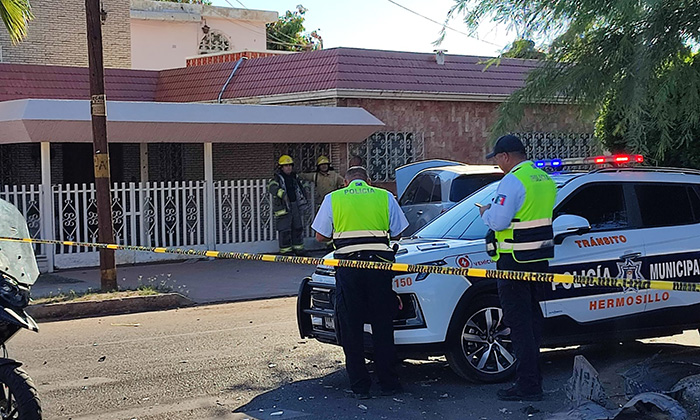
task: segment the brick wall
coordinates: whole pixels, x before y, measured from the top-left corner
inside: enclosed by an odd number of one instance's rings
[[[489,148],[490,128],[495,120],[498,104],[494,103],[432,101],[385,100],[368,99],[341,99],[338,106],[362,107],[386,124],[382,131],[411,131],[423,133],[425,142],[425,159],[437,158],[455,160],[470,163],[485,163],[484,155]],[[578,132],[593,132],[593,124],[579,121],[574,108],[559,105],[537,107],[529,110],[523,123],[517,131]]]
[[[0,185],[35,185],[41,183],[41,169],[40,148],[40,144],[28,144],[14,144],[0,145],[0,176]]]
[[[241,144],[230,143],[226,144],[213,144],[213,162],[214,180],[253,179],[265,179],[270,178],[275,168],[277,157],[274,156],[274,145],[270,143],[252,144]]]
[[[140,182],[140,145],[137,143],[129,143],[123,144],[114,145],[122,148],[121,160],[122,174],[123,182]]]
[[[32,0],[31,4],[35,19],[29,23],[28,38],[18,45],[12,46],[4,27],[0,31],[0,44],[3,62],[55,65],[88,66],[87,47],[85,2],[80,0]],[[130,9],[130,0],[102,0],[101,4],[107,15],[102,27],[105,67],[131,68]]]
[[[196,57],[186,58],[186,67],[219,63],[236,61],[242,58],[250,59],[285,54],[282,52],[267,52],[245,51],[241,51],[237,52],[226,52],[222,53],[208,54]]]

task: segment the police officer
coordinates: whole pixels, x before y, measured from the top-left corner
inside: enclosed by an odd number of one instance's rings
[[[371,325],[375,367],[382,395],[394,395],[402,391],[395,368],[396,356],[394,344],[393,319],[398,309],[398,303],[392,288],[393,272],[368,269],[337,267],[336,272],[335,312],[336,316],[336,330],[345,354],[347,370],[353,393],[359,399],[370,398],[371,379],[365,365],[364,326],[366,319]],[[318,240],[324,242],[333,239],[336,248],[335,258],[341,259],[386,262],[393,262],[395,253],[389,244],[390,238],[395,239],[409,225],[394,196],[388,191],[370,186],[366,169],[362,167],[350,167],[345,177],[346,187],[326,195],[312,225]]]
[[[272,209],[276,222],[276,227],[278,231],[279,250],[280,254],[289,254],[293,252],[297,255],[304,255],[302,213],[308,205],[304,190],[293,170],[293,159],[288,155],[282,155],[278,161],[278,167],[268,185],[268,189],[272,197]]]
[[[552,216],[556,193],[556,185],[548,175],[526,158],[525,148],[517,136],[507,135],[499,138],[487,159],[493,158],[506,175],[500,181],[493,203],[480,208],[482,219],[489,228],[495,232],[495,240],[488,245],[496,247],[494,259],[499,270],[538,272],[548,272],[548,262],[554,255]],[[511,337],[516,358],[516,381],[513,387],[497,391],[500,400],[520,400],[537,401],[542,399],[542,379],[539,366],[539,349],[541,341],[542,313],[539,304],[541,285],[535,282],[510,280],[497,280],[499,296],[504,316],[504,323],[511,329]]]

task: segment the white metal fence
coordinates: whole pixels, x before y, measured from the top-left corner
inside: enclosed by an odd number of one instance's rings
[[[130,183],[115,183],[112,187],[112,208],[115,242],[124,245],[201,248],[232,250],[239,244],[252,252],[272,251],[276,248],[277,233],[275,229],[266,179],[223,181],[213,182],[209,189],[205,181]],[[51,212],[46,212],[41,189],[38,185],[0,187],[0,197],[16,205],[27,220],[32,237],[41,238],[43,232],[54,232],[54,239],[66,241],[96,242],[98,237],[96,190],[93,184],[53,185],[51,195]],[[94,250],[80,247],[36,245],[38,257],[47,257],[58,268],[97,265],[97,254]],[[137,257],[133,252],[118,251],[117,262],[137,262],[178,256],[158,254]],[[309,217],[309,213],[305,216],[306,236],[310,236]],[[309,185],[309,196],[313,197],[313,188]]]

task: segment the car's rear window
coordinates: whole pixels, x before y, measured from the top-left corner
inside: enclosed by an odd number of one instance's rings
[[[638,184],[633,187],[638,200],[642,223],[644,228],[692,224],[700,222],[700,202],[695,187],[689,184]]]
[[[503,176],[502,172],[492,174],[478,174],[462,175],[456,178],[452,181],[449,198],[449,201],[454,202],[458,202],[488,184],[492,182],[500,180]]]

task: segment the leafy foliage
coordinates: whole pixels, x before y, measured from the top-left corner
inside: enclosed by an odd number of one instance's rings
[[[0,0],[0,17],[8,30],[12,43],[15,44],[19,42],[27,36],[27,22],[33,19],[33,15],[31,11],[31,7],[28,0]]]
[[[700,167],[700,100],[700,63],[697,51],[700,39],[700,2],[692,0],[581,0],[574,2],[563,0],[545,1],[503,0],[459,1],[449,12],[464,14],[466,23],[473,29],[487,19],[521,27],[520,32],[535,38],[544,36],[550,31],[561,31],[550,44],[546,61],[528,76],[525,87],[515,92],[500,108],[499,117],[494,127],[494,135],[508,131],[515,131],[521,123],[526,104],[556,101],[578,105],[584,117],[596,119],[596,135],[609,149],[645,153],[657,163]]]
[[[295,51],[304,51],[322,49],[322,39],[317,30],[312,31],[310,34],[304,34],[305,28],[303,24],[305,20],[305,14],[308,10],[301,5],[298,5],[295,11],[287,11],[284,16],[279,17],[278,21],[266,25],[267,33],[267,49],[272,50]]]
[[[510,48],[502,54],[502,57],[509,58],[534,59],[543,59],[547,56],[544,52],[536,48],[535,47],[535,42],[530,40],[520,39],[513,42]]]

